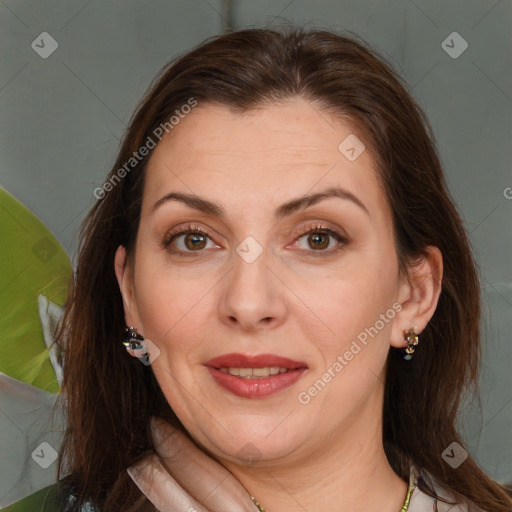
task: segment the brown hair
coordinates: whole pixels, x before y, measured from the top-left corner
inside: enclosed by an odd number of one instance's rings
[[[353,120],[377,162],[379,178],[392,210],[396,247],[401,275],[407,276],[408,262],[424,254],[426,245],[438,246],[443,255],[444,276],[437,310],[424,331],[412,361],[404,362],[398,350],[390,349],[387,362],[383,418],[384,449],[395,472],[407,482],[411,462],[429,472],[462,500],[464,496],[488,512],[511,512],[511,502],[507,488],[493,481],[479,468],[471,456],[454,471],[440,456],[453,441],[465,445],[455,427],[459,405],[467,392],[477,390],[480,350],[480,285],[468,238],[447,186],[429,122],[398,75],[382,56],[355,35],[348,37],[321,30],[285,27],[279,30],[247,29],[212,37],[188,53],[170,62],[158,75],[133,115],[104,191],[83,223],[75,281],[59,334],[59,343],[64,349],[65,370],[63,386],[69,424],[59,462],[59,477],[69,473],[62,486],[77,496],[71,509],[87,501],[105,512],[125,511],[145,499],[124,470],[152,449],[148,419],[155,414],[184,429],[164,397],[150,368],[127,356],[120,341],[124,335],[123,306],[114,271],[114,254],[121,244],[132,254],[138,229],[145,168],[152,150],[119,179],[119,171],[151,136],[154,140],[154,130],[190,100],[222,104],[240,113],[297,95],[315,103],[326,112]]]

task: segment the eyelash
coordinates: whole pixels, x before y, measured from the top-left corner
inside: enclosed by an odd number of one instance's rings
[[[297,233],[297,240],[308,234],[314,233],[319,234],[326,234],[331,236],[341,243],[338,247],[325,250],[308,250],[314,258],[332,254],[349,244],[349,240],[334,230],[326,226],[318,225],[314,226],[309,226]],[[196,251],[186,251],[173,249],[169,249],[169,246],[175,238],[182,235],[195,234],[199,234],[208,237],[211,241],[211,237],[209,233],[192,224],[188,224],[185,228],[178,231],[174,231],[165,236],[164,240],[162,242],[162,247],[171,253],[186,257],[196,257],[196,255],[204,251],[200,250]]]

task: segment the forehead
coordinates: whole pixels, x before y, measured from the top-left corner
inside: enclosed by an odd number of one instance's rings
[[[365,134],[358,131],[351,121],[332,117],[317,105],[300,98],[295,98],[279,103],[266,105],[242,114],[231,111],[228,107],[210,103],[198,105],[176,125],[157,145],[148,163],[143,204],[143,210],[151,206],[162,196],[171,191],[179,191],[196,194],[221,203],[234,201],[240,206],[250,199],[255,204],[281,203],[288,197],[293,197],[333,186],[341,186],[364,200],[369,209],[385,209],[387,205],[376,176],[375,163],[368,149]],[[362,142],[366,147],[355,160],[348,159],[342,151]],[[363,146],[354,148],[360,151]]]

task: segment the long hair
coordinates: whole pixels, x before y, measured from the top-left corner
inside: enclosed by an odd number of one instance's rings
[[[122,301],[114,271],[114,255],[119,245],[125,246],[129,255],[133,253],[138,228],[146,164],[152,153],[151,147],[164,126],[170,132],[172,116],[186,111],[184,105],[212,103],[223,105],[240,114],[296,95],[314,103],[327,113],[354,121],[378,164],[377,177],[391,206],[400,275],[407,276],[408,263],[425,253],[426,245],[438,246],[443,256],[442,289],[436,311],[423,333],[413,361],[403,362],[398,351],[391,348],[387,359],[383,415],[383,439],[386,455],[395,472],[407,482],[411,463],[423,468],[455,493],[461,503],[465,497],[488,512],[511,512],[510,490],[489,478],[470,456],[454,471],[442,458],[443,451],[453,442],[465,445],[455,426],[461,400],[477,389],[481,345],[480,332],[481,309],[478,271],[463,223],[447,187],[431,126],[400,77],[384,57],[355,35],[349,37],[322,30],[283,26],[280,30],[247,29],[212,37],[166,65],[155,79],[131,119],[115,163],[103,187],[95,195],[99,197],[82,225],[76,275],[58,337],[64,352],[65,367],[63,389],[67,410],[68,426],[59,460],[59,473],[64,487],[76,494],[71,509],[88,502],[104,512],[127,511],[145,499],[125,471],[152,449],[149,420],[154,414],[185,430],[165,399],[151,369],[126,356],[121,342],[125,327]],[[428,482],[420,482],[430,494]]]

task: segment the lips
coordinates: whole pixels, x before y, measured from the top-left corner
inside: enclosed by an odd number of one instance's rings
[[[254,368],[275,367],[286,368],[292,370],[294,369],[307,368],[307,363],[296,361],[286,358],[270,354],[265,354],[249,356],[243,354],[233,353],[216,357],[203,364],[209,367],[219,369],[225,367]]]
[[[308,369],[305,363],[270,354],[265,354],[253,356],[248,356],[241,354],[227,354],[207,361],[205,365],[214,381],[223,389],[228,391],[235,396],[252,399],[261,399],[290,387],[295,384]],[[255,368],[280,369],[279,373],[272,372],[273,374],[267,377],[249,377],[240,375],[236,375],[239,369]],[[235,369],[235,375],[226,371]]]

